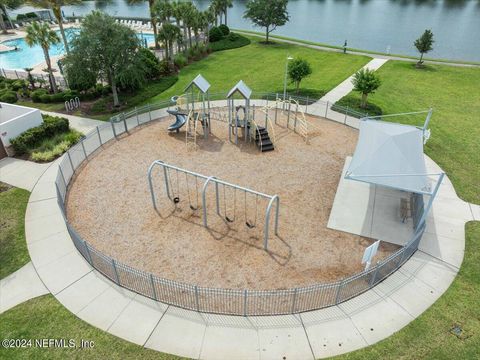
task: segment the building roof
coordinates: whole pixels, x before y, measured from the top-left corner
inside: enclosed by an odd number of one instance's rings
[[[185,89],[184,91],[188,90],[192,85],[194,85],[203,93],[207,93],[211,85],[210,84],[201,74],[198,74],[195,78],[195,79],[191,81]]]
[[[228,93],[226,98],[230,98],[234,93],[238,91],[245,99],[250,99],[252,92],[252,90],[242,81],[244,80],[240,80]]]
[[[360,123],[360,134],[353,158],[346,173],[346,178],[401,190],[424,194],[431,194],[431,187],[424,160],[423,145],[423,130],[413,126],[366,119]]]

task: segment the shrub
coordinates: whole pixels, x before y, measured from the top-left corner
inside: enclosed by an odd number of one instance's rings
[[[22,80],[18,79],[20,80],[15,80],[10,86],[12,90],[17,91],[28,86],[28,82],[24,80]]]
[[[215,26],[211,28],[209,34],[209,41],[211,42],[215,42],[220,40],[223,38],[223,34],[221,30],[217,27],[216,28]]]
[[[139,53],[140,62],[144,68],[145,72],[145,77],[148,79],[152,79],[156,78],[160,76],[160,71],[159,64],[160,62],[153,52],[145,48],[140,48]]]
[[[109,111],[109,104],[112,100],[111,98],[105,97],[98,100],[94,103],[93,103],[91,108],[90,111],[97,114],[100,113],[104,113]]]
[[[159,68],[161,76],[166,76],[170,74],[172,72],[169,64],[167,60],[162,60],[161,62],[160,60]]]
[[[47,92],[46,94],[40,95],[39,100],[40,98],[40,102],[45,103],[49,103],[50,101],[50,96]]]
[[[176,54],[174,58],[174,64],[177,68],[181,69],[182,68],[188,64],[188,61],[186,57],[182,54]]]
[[[57,134],[69,131],[69,123],[68,119],[46,115],[43,115],[44,122],[39,126],[29,129],[18,136],[10,140],[10,141],[17,155],[21,155],[27,153],[29,149],[33,148],[45,139],[53,136]]]
[[[219,51],[237,48],[245,46],[250,44],[250,40],[244,36],[231,32],[229,35],[219,41],[215,42],[209,44],[209,50],[214,51]]]
[[[31,95],[30,95],[33,102],[41,102],[40,97],[40,96],[44,95],[48,93],[46,89],[37,89],[32,92]]]
[[[53,147],[53,149],[45,151],[36,151],[32,152],[31,157],[33,161],[42,162],[48,162],[53,160],[60,155],[67,151],[71,145],[68,141],[63,141]]]
[[[240,35],[237,34],[232,32],[233,33],[229,33],[227,37],[226,36],[227,40],[228,40],[232,42],[236,41],[240,39]]]
[[[222,32],[223,36],[225,36],[229,35],[230,31],[229,27],[227,25],[223,24],[222,24],[217,28]]]
[[[17,94],[13,91],[7,91],[0,95],[0,101],[2,102],[9,103],[13,103],[17,102]]]

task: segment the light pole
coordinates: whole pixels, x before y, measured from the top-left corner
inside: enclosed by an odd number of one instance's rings
[[[287,77],[288,67],[288,62],[291,60],[293,60],[293,57],[289,56],[288,55],[286,61],[285,66],[284,84],[284,86],[283,101],[285,101],[286,97]]]

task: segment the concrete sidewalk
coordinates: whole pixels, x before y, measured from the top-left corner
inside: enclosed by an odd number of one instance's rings
[[[36,183],[43,173],[47,170],[50,165],[49,163],[41,164],[29,161],[27,161],[10,157],[0,160],[0,181],[25,190],[31,191]]]
[[[0,314],[15,306],[32,298],[50,293],[40,279],[32,263],[30,262],[21,268],[0,281]]]
[[[399,270],[374,288],[357,297],[336,306],[297,315],[249,317],[203,314],[162,304],[117,286],[92,268],[77,251],[68,233],[56,199],[54,182],[58,169],[56,165],[49,168],[34,187],[26,216],[26,237],[32,263],[49,291],[66,307],[80,318],[97,327],[132,342],[160,351],[193,358],[218,359],[276,359],[280,358],[311,359],[331,356],[355,350],[382,340],[402,328],[433,304],[449,286],[455,277],[463,252],[464,237],[462,233],[448,234],[449,228],[440,222],[452,212],[460,212],[466,219],[458,219],[459,226],[473,218],[471,207],[467,204],[468,212],[457,206],[451,206],[453,194],[447,192],[437,198],[437,211],[433,212],[435,224],[431,231],[433,241],[422,240],[419,251]],[[454,237],[458,243],[455,249],[449,247],[435,248],[436,236]]]
[[[335,103],[348,94],[352,91],[354,87],[352,83],[353,75],[352,75],[337,86],[320,99],[320,101],[327,102],[327,101],[333,105]],[[376,70],[380,68],[384,64],[388,61],[388,59],[380,58],[374,58],[367,64],[363,68],[365,69]]]
[[[41,111],[42,113],[47,114],[53,116],[63,117],[68,119],[71,127],[78,131],[82,132],[84,135],[93,130],[96,126],[100,126],[106,123],[103,121],[82,117],[67,114],[45,111]]]

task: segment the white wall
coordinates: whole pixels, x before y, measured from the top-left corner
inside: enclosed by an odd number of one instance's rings
[[[19,135],[30,128],[38,126],[43,122],[43,119],[40,110],[6,103],[0,102],[0,137],[5,147],[6,146],[10,146],[10,139]]]

